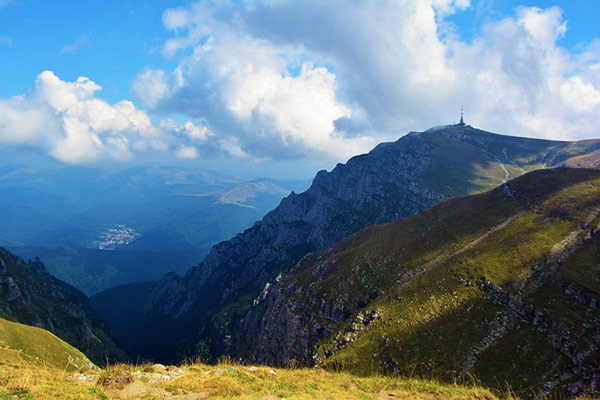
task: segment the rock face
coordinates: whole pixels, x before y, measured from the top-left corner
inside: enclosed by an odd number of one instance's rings
[[[111,361],[125,360],[126,356],[110,338],[103,331],[104,327],[90,307],[85,295],[73,287],[55,278],[48,273],[40,260],[26,262],[4,249],[0,247],[0,317],[49,330],[62,339],[79,349],[95,362],[101,364],[105,363],[107,358]]]
[[[453,125],[418,133],[413,132],[392,143],[382,143],[367,154],[352,158],[345,164],[339,164],[330,172],[320,171],[307,191],[301,194],[292,193],[253,227],[227,241],[214,246],[203,262],[188,271],[185,276],[167,275],[148,293],[143,309],[148,321],[145,328],[151,336],[156,321],[178,324],[184,333],[174,334],[167,340],[172,343],[186,335],[193,340],[191,332],[202,332],[202,338],[211,342],[213,355],[218,355],[228,351],[229,336],[252,303],[247,297],[257,297],[263,288],[280,273],[289,271],[304,255],[327,247],[369,225],[384,223],[418,213],[433,205],[450,198],[489,189],[512,177],[523,174],[525,170],[568,164],[578,154],[577,162],[600,166],[600,142],[570,143],[519,138],[497,135],[467,126]],[[152,350],[148,349],[144,354],[152,357]],[[331,308],[333,313],[344,311]]]
[[[449,380],[475,376],[485,385],[492,386],[504,381],[521,394],[542,393],[559,397],[600,394],[600,365],[598,359],[600,344],[600,284],[600,170],[560,168],[529,173],[484,194],[455,199],[436,206],[421,214],[392,223],[368,228],[325,250],[304,257],[293,270],[270,286],[268,291],[244,317],[230,350],[232,355],[252,362],[283,365],[318,365],[334,368],[343,368],[362,373],[412,374]]]

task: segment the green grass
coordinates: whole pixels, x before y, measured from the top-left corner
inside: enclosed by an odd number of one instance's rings
[[[0,364],[9,365],[18,365],[24,362],[34,364],[54,367],[68,371],[94,368],[94,366],[88,358],[78,350],[46,330],[0,319]]]

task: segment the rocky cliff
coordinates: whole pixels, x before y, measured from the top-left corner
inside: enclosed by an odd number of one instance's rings
[[[322,171],[317,174],[310,188],[302,194],[292,193],[277,207],[251,228],[229,240],[216,245],[205,259],[183,277],[172,274],[166,276],[149,292],[144,307],[149,337],[169,336],[166,342],[173,343],[187,335],[192,342],[201,338],[209,341],[214,355],[227,353],[231,337],[241,317],[251,308],[253,301],[276,276],[289,270],[306,254],[325,248],[367,226],[387,222],[418,213],[433,205],[453,197],[484,191],[529,170],[576,163],[591,166],[600,166],[600,141],[592,141],[571,143],[529,139],[497,135],[467,126],[452,125],[417,133],[410,133],[393,143],[382,143],[369,153],[352,158],[345,164],[339,164],[330,172]],[[159,331],[158,322],[179,326],[178,333]],[[143,354],[153,356],[152,349],[137,349]],[[160,357],[174,357],[173,351]]]
[[[103,364],[107,361],[119,361],[127,359],[125,355],[104,331],[104,327],[90,307],[87,297],[77,289],[55,278],[48,273],[39,259],[26,262],[4,249],[0,247],[0,317],[24,324],[46,329],[83,352],[95,363]]]

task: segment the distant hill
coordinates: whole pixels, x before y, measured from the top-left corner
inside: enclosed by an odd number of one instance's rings
[[[42,262],[38,259],[26,262],[0,247],[0,318],[46,329],[83,352],[93,361],[98,364],[105,364],[107,360],[114,361],[125,360],[127,357],[104,331],[104,327],[90,306],[87,297],[78,290],[52,276],[46,271]]]
[[[437,378],[445,381],[477,379],[485,386],[500,389],[507,384],[524,396],[543,393],[563,398],[577,394],[600,395],[600,352],[600,170],[559,168],[532,172],[510,181],[487,193],[447,201],[418,215],[387,224],[369,227],[323,251],[306,256],[290,273],[266,286],[257,303],[238,325],[227,331],[232,337],[232,355],[254,363],[316,365],[363,374],[385,373]]]
[[[169,359],[177,353],[181,342],[209,341],[213,355],[218,356],[229,349],[229,326],[236,323],[252,306],[253,301],[268,283],[281,273],[287,273],[305,254],[326,248],[367,226],[392,221],[421,212],[429,207],[454,197],[483,192],[532,170],[560,166],[584,166],[597,168],[600,164],[600,140],[577,142],[551,141],[499,135],[468,126],[452,125],[407,134],[395,142],[380,144],[367,154],[352,157],[346,164],[339,164],[330,172],[320,171],[307,191],[300,194],[293,193],[281,201],[280,205],[251,228],[225,242],[215,245],[202,263],[191,269],[182,277],[171,274],[164,277],[149,293],[145,306],[147,341],[146,355]],[[157,348],[154,344],[157,338],[164,338],[165,345]]]
[[[64,371],[88,370],[95,368],[94,364],[80,351],[57,337],[53,334],[43,329],[5,320],[0,317],[0,364],[16,367],[22,367],[27,364],[39,365],[47,367],[54,367]]]
[[[147,233],[164,230],[175,232],[181,236],[182,243],[177,248],[143,248],[138,245],[135,250],[170,250],[193,247],[206,248],[250,226],[276,205],[291,190],[308,184],[301,182],[243,181],[218,174],[172,167],[138,167],[115,171],[71,166],[57,167],[15,166],[0,166],[0,220],[4,221],[0,229],[0,239],[17,245],[38,246],[63,246],[75,248],[97,248],[96,242],[102,232],[118,225],[124,225],[137,231],[143,236]],[[221,197],[235,199],[235,201],[221,201]],[[290,188],[281,187],[289,184]]]

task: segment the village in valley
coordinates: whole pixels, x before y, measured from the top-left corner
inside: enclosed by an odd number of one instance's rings
[[[128,227],[124,225],[117,225],[116,227],[108,229],[100,233],[98,242],[98,248],[104,250],[113,250],[126,245],[130,243],[141,236],[139,232],[132,228]]]

